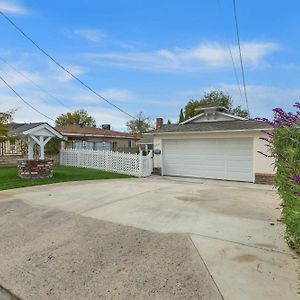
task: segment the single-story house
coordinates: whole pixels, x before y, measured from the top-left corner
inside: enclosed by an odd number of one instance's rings
[[[272,131],[271,127],[263,122],[255,120],[246,119],[229,114],[224,107],[209,106],[199,108],[197,115],[179,124],[163,125],[163,120],[159,117],[156,122],[156,129],[147,135],[153,136],[154,156],[154,169],[162,175],[207,178],[263,183],[271,180],[275,172],[273,166],[273,159],[262,155],[258,151],[266,153],[268,151],[264,141],[259,138],[265,135],[261,130]]]
[[[77,125],[67,125],[65,126],[57,126],[56,129],[67,138],[66,146],[65,147],[69,149],[80,149],[101,150],[122,151],[127,152],[136,151],[136,141],[140,139],[140,136],[134,134],[106,129],[93,127],[89,127]]]

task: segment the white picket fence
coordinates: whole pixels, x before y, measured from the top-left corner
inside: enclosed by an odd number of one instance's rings
[[[140,177],[145,177],[150,176],[153,170],[153,164],[151,156],[151,153],[145,157],[141,154],[134,154],[117,152],[109,151],[87,150],[80,150],[66,149],[60,151],[60,164],[66,166],[71,166],[89,168],[97,169],[119,173],[129,175]]]

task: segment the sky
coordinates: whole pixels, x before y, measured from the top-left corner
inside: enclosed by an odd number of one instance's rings
[[[153,119],[157,117],[177,123],[180,109],[191,99],[200,99],[204,93],[214,89],[221,90],[231,95],[234,103],[246,108],[245,98],[240,92],[242,82],[232,4],[231,0],[190,1],[175,0],[153,1],[129,0],[88,0],[42,0],[0,0],[0,9],[30,36],[37,43],[63,65],[99,93],[130,114],[135,116],[140,112]],[[250,112],[252,117],[272,117],[272,108],[281,107],[289,111],[293,110],[293,104],[300,99],[300,20],[299,16],[300,2],[296,0],[278,1],[236,0],[241,44]],[[126,123],[130,118],[95,96],[59,68],[15,30],[4,18],[0,15],[0,75],[27,101],[44,114],[54,119],[60,114],[82,108],[87,110],[96,120],[98,126],[109,122],[114,130],[126,130]],[[14,95],[4,84],[0,81],[0,112],[16,109],[14,122],[26,122],[51,121],[30,108]],[[235,76],[229,49],[231,49],[238,76],[238,82]],[[14,69],[27,76],[22,78]],[[47,92],[38,89],[32,81]],[[13,68],[4,63],[1,58],[10,64]]]

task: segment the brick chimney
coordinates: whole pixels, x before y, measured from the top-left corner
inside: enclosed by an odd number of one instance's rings
[[[163,125],[163,119],[161,118],[156,118],[156,129],[158,129],[162,127]]]

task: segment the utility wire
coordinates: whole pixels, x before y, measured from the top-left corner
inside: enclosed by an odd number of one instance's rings
[[[70,107],[67,107],[64,103],[54,96],[49,92],[35,82],[29,77],[20,71],[18,70],[11,64],[2,57],[0,55],[0,60],[11,68],[17,73],[27,80],[29,81],[39,89],[43,92],[45,93],[53,99],[59,103],[63,106],[68,109]]]
[[[19,98],[27,105],[32,109],[43,116],[50,120],[55,122],[55,120],[48,116],[43,113],[37,109],[22,97],[13,87],[9,85],[7,81],[5,81],[5,80],[0,74],[0,80]]]
[[[243,94],[242,92],[240,83],[236,66],[234,60],[234,59],[230,45],[228,38],[227,41],[227,47],[229,51],[232,65],[233,67],[234,74],[237,84],[238,87],[241,100],[242,102],[243,100]],[[220,10],[220,14],[222,10],[222,7],[221,0],[216,1],[218,2]],[[222,17],[221,14],[220,16]]]
[[[239,53],[240,62],[242,75],[243,85],[245,98],[248,112],[250,118],[250,113],[248,101],[246,85],[244,68],[243,63],[241,48],[240,41],[239,29],[237,15],[236,2],[237,1],[233,0],[233,6],[235,23],[237,38]]]
[[[229,51],[231,59],[231,60],[233,67],[234,73],[237,83],[241,99],[242,100],[243,100],[243,96],[240,83],[238,76],[237,70],[236,67],[233,56],[232,51],[229,44],[227,45],[229,50]]]
[[[130,114],[107,99],[92,88],[89,86],[75,75],[56,60],[42,48],[31,38],[19,27],[7,16],[1,11],[0,10],[0,14],[16,29],[28,40],[46,56],[59,67],[73,78],[82,85],[94,94],[99,98],[106,102],[121,112],[133,119],[137,119],[137,118]]]

